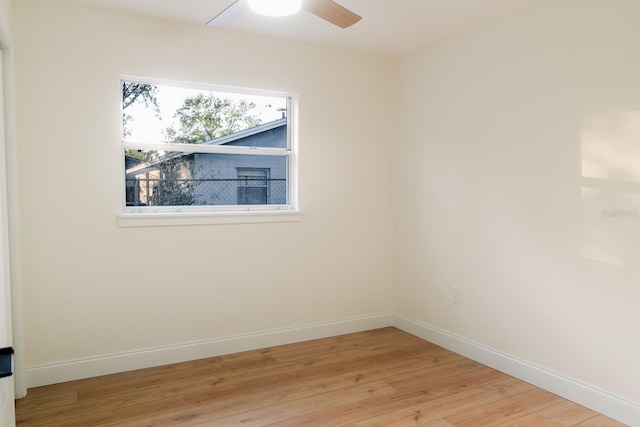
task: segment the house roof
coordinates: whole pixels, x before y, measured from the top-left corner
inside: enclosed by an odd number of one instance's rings
[[[285,117],[280,119],[236,132],[231,134],[208,141],[203,142],[202,144],[213,145],[222,145],[237,141],[252,136],[277,128],[287,124],[287,118]]]

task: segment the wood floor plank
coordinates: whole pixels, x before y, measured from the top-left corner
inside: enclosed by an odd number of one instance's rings
[[[46,394],[39,396],[35,396],[30,399],[21,399],[16,401],[16,409],[20,412],[35,412],[49,409],[73,404],[78,402],[77,390],[71,390],[53,394]]]
[[[330,409],[342,402],[352,403],[366,400],[372,397],[388,396],[396,391],[381,381],[374,383],[364,384],[316,395],[310,398],[305,398],[294,401],[289,401],[243,412],[227,417],[216,418],[213,422],[208,421],[210,425],[222,427],[227,426],[248,426],[255,427],[267,425],[271,423],[282,422],[289,417],[295,417],[315,409]]]
[[[382,328],[374,330],[180,363],[30,389],[27,397],[16,403],[16,416],[19,427],[45,426],[49,427],[76,426],[80,427],[187,426],[333,427],[412,426],[451,427],[496,425],[557,427],[578,426],[587,427],[618,426],[622,424],[514,378],[394,328]]]
[[[129,374],[118,381],[117,377],[113,376],[104,377],[90,386],[85,386],[78,389],[78,394],[79,400],[88,399],[116,393],[121,393],[125,391],[134,391],[145,388],[154,387],[159,387],[174,383],[186,381],[194,378],[198,378],[204,375],[220,375],[223,371],[219,364],[212,363],[207,365],[189,369],[178,369],[162,370],[155,368],[148,370],[142,370],[138,373],[141,377],[137,378],[136,374]]]
[[[575,426],[579,427],[624,427],[625,425],[621,423],[599,414],[596,416],[580,423]]]
[[[189,396],[189,399],[185,399],[185,405],[181,409],[164,416],[158,416],[152,413],[148,414],[140,414],[136,417],[119,424],[114,424],[120,427],[126,427],[143,425],[148,426],[161,426],[204,423],[218,418],[231,417],[236,414],[246,412],[248,408],[270,407],[285,402],[297,401],[305,398],[314,399],[319,397],[305,386],[287,386],[266,391],[262,390],[246,390],[242,393],[230,393],[229,395],[212,398],[206,394]]]
[[[438,376],[421,375],[397,385],[395,381],[390,383],[399,390],[409,389],[418,390],[425,394],[435,398],[443,397],[491,383],[496,383],[511,377],[498,371],[482,366],[470,366],[466,370],[462,371],[455,369],[450,373],[441,372]]]
[[[520,417],[513,417],[509,419],[504,422],[497,424],[497,427],[528,427],[532,426],[541,427],[562,427],[562,425],[555,422],[537,413],[533,413]]]
[[[574,402],[565,401],[541,411],[539,414],[565,427],[574,426],[597,416],[598,413],[582,406],[572,403]]]
[[[138,390],[131,392],[124,392],[120,394],[112,394],[93,399],[90,399],[70,405],[51,407],[35,410],[16,410],[17,424],[23,426],[37,426],[44,425],[49,426],[58,423],[65,426],[65,423],[73,423],[72,419],[88,415],[92,416],[97,413],[110,415],[114,411],[130,409],[133,413],[138,410],[142,404],[156,404],[165,400],[159,389],[147,389]],[[81,425],[84,423],[78,420],[76,425]]]
[[[410,405],[408,401],[402,402],[407,404],[393,406],[381,404],[374,413],[362,414],[362,420],[355,423],[359,427],[411,426],[420,426],[443,419],[451,423],[447,417],[472,411],[476,408],[490,408],[496,403],[512,396],[521,394],[536,388],[508,376],[507,378],[463,391],[438,398],[434,398],[426,393],[422,395],[423,401]]]
[[[427,352],[426,354],[408,359],[401,358],[399,359],[393,358],[386,361],[381,361],[377,364],[367,368],[336,375],[327,375],[317,379],[304,381],[304,382],[318,392],[323,392],[354,385],[360,383],[384,379],[400,384],[419,375],[424,375],[442,370],[454,369],[458,366],[477,366],[475,362],[449,352],[450,357],[441,357],[446,354],[446,350],[440,349]],[[433,355],[436,351],[439,355]]]
[[[445,419],[457,426],[497,425],[549,407],[560,402],[562,398],[540,389],[536,388],[527,392],[518,395],[503,399],[498,403],[489,407],[479,407],[461,414],[450,416]]]

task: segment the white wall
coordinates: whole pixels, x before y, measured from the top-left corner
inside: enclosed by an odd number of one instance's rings
[[[403,59],[398,71],[401,132],[396,157],[396,247],[395,314],[416,320],[634,402],[640,402],[640,341],[638,331],[640,323],[640,77],[640,2],[633,0],[556,0],[538,2],[532,10],[492,24],[457,39]],[[448,292],[452,285],[461,289],[462,305],[450,304]],[[618,210],[618,218],[605,217],[602,210]]]
[[[32,369],[53,364],[274,330],[388,313],[392,310],[392,236],[390,128],[386,105],[392,90],[393,66],[387,60],[291,42],[89,8],[52,0],[15,1],[19,148],[27,354],[27,364]],[[300,223],[134,228],[117,228],[116,219],[122,199],[119,124],[121,119],[119,76],[128,75],[288,91],[299,93],[300,202],[304,217]]]

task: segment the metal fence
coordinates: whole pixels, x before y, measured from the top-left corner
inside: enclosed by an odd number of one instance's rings
[[[247,178],[225,179],[173,179],[151,178],[132,178],[126,180],[126,206],[177,206],[200,205],[238,205],[287,204],[287,179]]]

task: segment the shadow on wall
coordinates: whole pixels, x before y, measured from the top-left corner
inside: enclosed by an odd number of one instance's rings
[[[616,266],[638,265],[640,261],[640,110],[631,112],[603,114],[587,118],[583,125],[581,136],[582,159],[581,218],[582,235],[581,254],[586,258]]]

